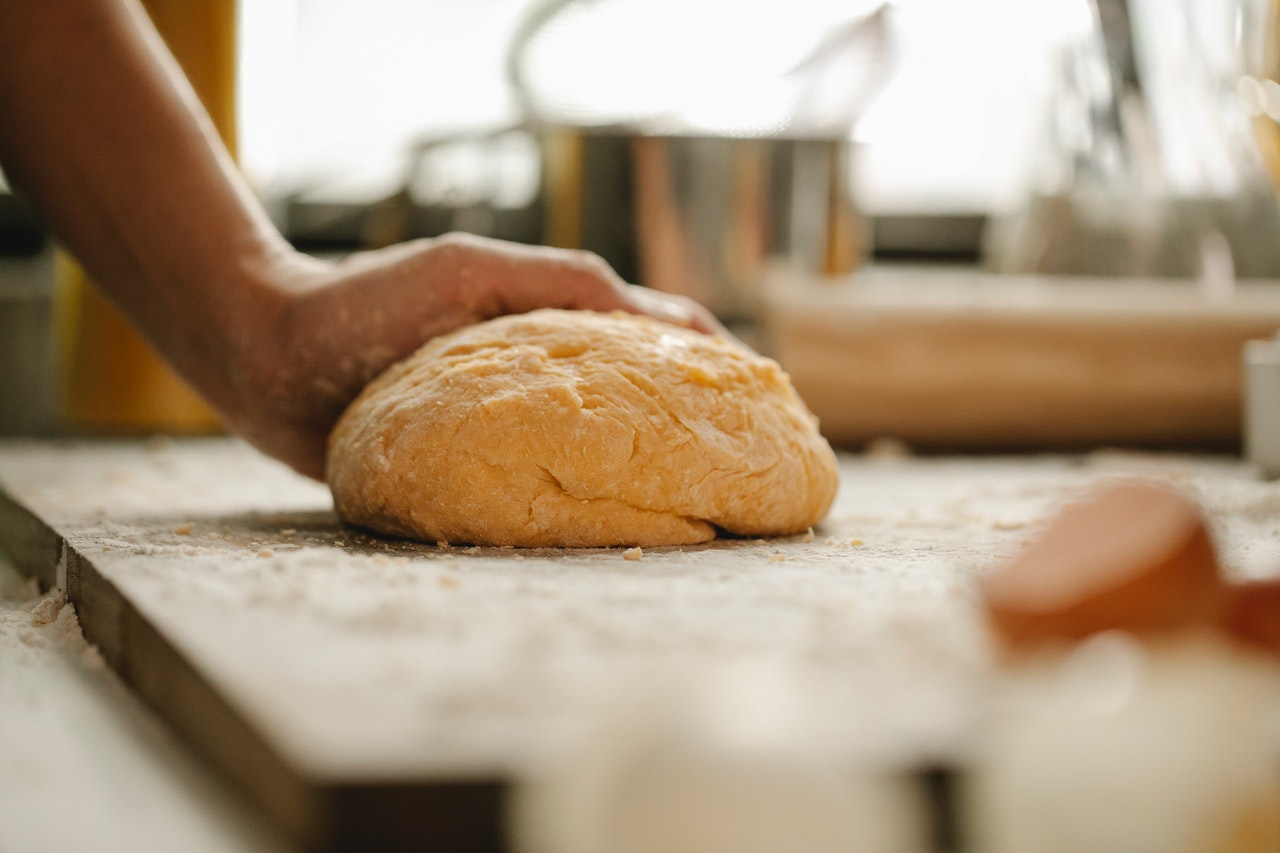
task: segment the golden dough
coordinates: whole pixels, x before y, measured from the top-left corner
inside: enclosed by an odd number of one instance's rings
[[[421,540],[532,547],[662,546],[699,543],[715,538],[717,527],[735,534],[761,536],[797,533],[817,523],[830,508],[838,482],[835,456],[780,366],[731,342],[633,315],[547,309],[487,321],[435,339],[372,382],[342,416],[330,437],[326,472],[339,514],[351,524]]]

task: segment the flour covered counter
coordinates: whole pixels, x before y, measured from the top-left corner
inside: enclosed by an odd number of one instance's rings
[[[808,533],[777,539],[723,539],[687,548],[515,549],[425,545],[370,535],[337,522],[328,492],[233,440],[136,443],[9,442],[0,449],[0,542],[24,571],[67,589],[89,640],[171,726],[304,847],[347,848],[418,843],[438,850],[545,849],[609,845],[612,831],[657,850],[677,837],[707,839],[728,825],[766,835],[822,826],[808,850],[855,839],[867,849],[953,849],[970,821],[973,781],[1016,690],[987,633],[973,579],[1013,555],[1055,509],[1101,479],[1137,473],[1162,477],[1189,489],[1209,514],[1223,562],[1236,577],[1273,577],[1280,560],[1274,519],[1280,490],[1232,460],[1125,456],[921,459],[898,453],[840,457],[841,491],[827,520]],[[1235,719],[1265,705],[1271,667],[1253,661],[1220,667],[1213,643],[1184,650],[1190,670],[1165,662],[1143,671],[1134,648],[1092,651],[1107,672],[1160,673],[1126,721],[1163,706],[1157,687],[1181,684],[1179,671],[1216,672],[1217,695],[1238,697]],[[1231,802],[1201,817],[1212,828],[1247,812],[1266,838],[1271,777],[1259,770]],[[1276,755],[1273,742],[1239,744],[1243,728],[1218,725],[1206,735],[1209,756]],[[1044,739],[1028,722],[1027,745],[1004,743],[1007,773],[980,790],[999,791]],[[1175,733],[1213,712],[1183,705],[1166,730]],[[765,808],[802,794],[807,811]],[[625,809],[601,791],[625,791]]]

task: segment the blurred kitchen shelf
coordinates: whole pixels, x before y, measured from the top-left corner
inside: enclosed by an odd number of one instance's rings
[[[869,215],[872,254],[877,261],[902,261],[907,260],[960,263],[975,263],[980,260],[988,218],[985,214],[976,212],[947,214],[906,213],[898,214],[881,213]]]
[[[409,239],[434,236],[458,230],[526,243],[536,243],[541,235],[541,219],[536,210],[529,208],[496,209],[482,206],[470,207],[453,207],[418,204],[398,196],[391,196],[373,204],[310,199],[303,197],[286,199],[278,205],[282,208],[282,229],[289,240],[299,249],[310,252],[346,252]]]
[[[8,239],[0,236],[0,435],[49,434],[55,426],[55,357],[52,334],[53,316],[53,253],[46,245],[42,251],[29,253],[26,243],[15,246],[22,251],[8,252]]]
[[[1209,293],[1193,280],[1117,279],[996,275],[976,270],[906,267],[870,267],[844,279],[816,279],[775,272],[766,285],[763,311],[766,348],[784,365],[832,442],[853,447],[881,437],[895,437],[918,447],[951,450],[1065,449],[1103,445],[1233,449],[1239,445],[1241,429],[1242,348],[1246,340],[1271,337],[1280,326],[1280,281],[1243,281],[1228,293]]]
[[[280,225],[293,244],[306,251],[352,251],[378,242],[435,236],[454,230],[464,230],[492,237],[534,244],[542,241],[545,224],[540,206],[495,209],[484,205],[454,207],[416,203],[394,195],[373,203],[314,198],[305,194],[273,201],[272,208],[279,210]],[[974,263],[980,259],[988,216],[978,212],[947,214],[913,213],[869,215],[870,251],[878,261]],[[634,249],[610,252],[606,246],[623,246],[629,241],[615,233],[596,248],[625,278],[638,278]],[[617,224],[632,227],[629,221]]]
[[[45,249],[47,242],[44,234],[28,209],[11,193],[0,190],[0,258],[17,257],[31,257],[39,254]]]

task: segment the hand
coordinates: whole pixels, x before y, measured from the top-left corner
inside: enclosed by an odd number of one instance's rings
[[[460,236],[410,243],[327,264],[299,255],[284,240],[236,169],[196,96],[136,0],[43,0],[39,3],[0,2],[0,155],[7,176],[35,205],[41,218],[162,356],[221,414],[227,426],[264,451],[310,476],[321,478],[327,434],[346,405],[371,378],[433,336],[492,317],[546,307],[633,311],[709,332],[722,331],[708,313],[687,301],[629,287],[595,256]]]
[[[597,256],[584,252],[525,246],[467,235],[450,235],[357,254],[332,264],[294,256],[265,273],[272,298],[249,318],[231,358],[232,382],[239,392],[235,405],[222,407],[228,426],[264,452],[317,479],[323,479],[327,435],[345,407],[371,379],[429,339],[475,322],[544,307],[628,311],[707,333],[729,335],[706,309],[687,299],[626,284]]]

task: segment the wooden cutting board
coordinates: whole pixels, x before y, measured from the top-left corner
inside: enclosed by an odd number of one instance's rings
[[[1050,510],[1100,477],[1142,469],[1181,478],[1219,512],[1227,562],[1242,567],[1275,559],[1277,544],[1265,531],[1280,493],[1234,460],[1116,456],[956,459],[844,456],[838,504],[820,530],[788,539],[719,541],[706,547],[654,550],[629,560],[621,549],[524,551],[433,546],[379,538],[346,528],[335,519],[326,488],[295,475],[232,439],[171,442],[0,442],[0,544],[23,570],[66,589],[90,642],[165,719],[269,816],[306,847],[375,849],[427,838],[432,850],[508,850],[504,799],[515,784],[548,768],[591,723],[600,698],[661,666],[707,668],[760,657],[788,661],[832,683],[850,685],[846,703],[828,709],[844,750],[872,741],[908,762],[937,760],[972,736],[975,689],[992,663],[970,592],[971,578],[1018,546]]]
[[[967,269],[868,268],[843,279],[819,279],[778,271],[767,284],[763,311],[767,350],[783,364],[830,439],[852,449],[885,435],[940,452],[1033,450],[1046,447],[1085,449],[1098,446],[1236,448],[1242,435],[1242,349],[1247,340],[1272,337],[1280,327],[1280,281],[1246,281],[1225,292],[1209,291],[1197,281],[996,275]]]

